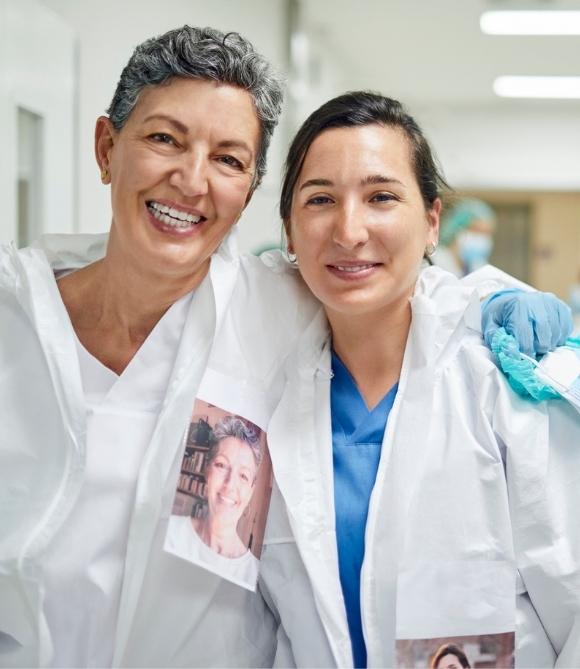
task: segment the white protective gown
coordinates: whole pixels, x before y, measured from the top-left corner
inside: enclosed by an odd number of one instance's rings
[[[332,456],[329,408],[330,362],[326,326],[316,304],[280,257],[237,258],[230,238],[213,257],[209,274],[193,296],[161,407],[138,472],[130,518],[112,656],[113,666],[289,666],[347,666],[352,660],[338,574],[332,498]],[[568,540],[579,532],[568,524],[577,496],[578,449],[566,441],[577,437],[577,421],[558,403],[533,406],[513,396],[478,339],[479,304],[472,302],[473,330],[463,317],[471,291],[435,269],[413,299],[414,319],[398,399],[392,413],[370,511],[363,581],[363,611],[370,666],[391,665],[395,631],[422,634],[436,616],[455,629],[459,619],[478,628],[484,611],[486,628],[514,625],[515,564],[519,570],[519,644],[532,667],[552,663],[551,641],[563,664],[576,662],[577,557]],[[33,250],[3,249],[0,255],[0,402],[3,409],[0,437],[0,666],[47,666],[53,662],[54,652],[46,607],[46,559],[60,539],[85,486],[87,420],[74,334],[54,281],[53,270],[80,267],[103,253],[103,240],[97,237],[88,249],[85,236],[77,253],[71,252],[75,240],[53,238],[52,246],[70,249],[63,254]],[[268,439],[277,480],[270,508],[258,593],[251,593],[163,550],[188,424],[196,397],[243,416],[266,429],[283,390],[285,395],[270,425]],[[462,595],[484,601],[461,615],[435,615],[441,608],[432,597],[441,593],[450,568],[460,579]],[[505,277],[479,276],[483,293],[506,286]],[[280,370],[302,331],[301,349],[286,365],[287,383]],[[504,454],[510,476],[510,510],[504,481]],[[534,603],[549,636],[544,633],[530,603]],[[95,564],[85,564],[87,578],[92,578]],[[561,420],[547,423],[553,410]],[[74,638],[80,655],[84,639]],[[89,616],[86,633],[93,633]]]
[[[413,315],[396,400],[389,417],[367,522],[361,584],[362,619],[370,667],[396,667],[396,641],[515,632],[516,667],[580,667],[580,416],[563,400],[534,404],[513,394],[481,340],[479,301],[470,286],[464,287],[452,276],[435,267],[423,270],[411,302]],[[269,424],[269,443],[277,483],[270,510],[261,574],[262,588],[280,624],[277,666],[353,666],[346,615],[339,578],[334,515],[330,397],[331,360],[327,322],[321,311],[305,331],[295,352],[286,364],[287,380],[282,398]]]

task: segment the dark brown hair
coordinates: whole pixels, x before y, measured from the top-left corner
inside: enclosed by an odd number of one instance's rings
[[[470,665],[466,655],[462,649],[458,645],[451,643],[447,643],[440,646],[433,657],[431,663],[431,669],[437,669],[437,665],[444,656],[450,654],[456,656],[461,665],[465,669],[470,669]]]

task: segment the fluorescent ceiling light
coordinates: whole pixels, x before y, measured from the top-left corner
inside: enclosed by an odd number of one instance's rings
[[[500,76],[494,81],[493,90],[498,96],[516,98],[542,98],[565,99],[580,99],[580,76]]]
[[[580,11],[569,10],[555,11],[488,11],[483,13],[480,18],[480,26],[483,33],[496,35],[580,35]]]

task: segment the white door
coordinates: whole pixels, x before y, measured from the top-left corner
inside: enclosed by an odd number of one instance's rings
[[[21,247],[46,232],[74,232],[75,174],[75,37],[72,29],[50,10],[35,0],[0,0],[0,127],[2,131],[0,154],[0,201],[3,205],[0,220],[0,243],[14,241]]]

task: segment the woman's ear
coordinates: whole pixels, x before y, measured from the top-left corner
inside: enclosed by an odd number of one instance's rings
[[[96,160],[101,172],[101,180],[105,185],[111,182],[111,173],[110,168],[112,151],[116,140],[117,131],[114,128],[109,118],[105,116],[101,116],[96,120],[94,146]]]
[[[433,244],[436,246],[438,242],[439,236],[440,219],[442,210],[442,202],[440,198],[436,198],[430,209],[427,210],[428,236],[428,243]]]
[[[286,244],[287,252],[293,254],[294,252],[292,240],[291,233],[290,221],[285,220],[283,223],[285,235],[286,235]]]

